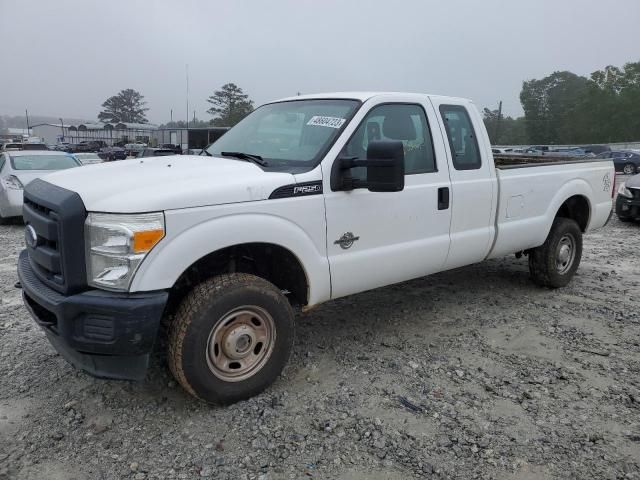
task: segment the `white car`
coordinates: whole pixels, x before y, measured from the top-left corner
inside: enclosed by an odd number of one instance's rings
[[[101,163],[103,162],[103,159],[99,157],[99,155],[95,153],[75,153],[71,155],[78,160],[82,165],[87,165]]]
[[[22,217],[23,197],[23,188],[32,181],[54,171],[80,166],[80,162],[65,152],[17,150],[0,153],[0,224],[13,217]]]
[[[56,349],[73,364],[99,377],[143,379],[163,318],[167,323],[168,363],[178,382],[191,394],[205,401],[227,403],[254,396],[275,380],[286,363],[294,343],[294,305],[306,310],[329,300],[510,254],[527,257],[533,282],[553,289],[567,285],[580,265],[583,233],[603,226],[610,218],[615,177],[612,160],[575,162],[564,159],[496,166],[481,115],[470,100],[421,94],[356,92],[292,97],[260,106],[198,155],[152,157],[60,172],[34,182],[25,189],[25,250],[20,254],[18,268],[25,304]]]

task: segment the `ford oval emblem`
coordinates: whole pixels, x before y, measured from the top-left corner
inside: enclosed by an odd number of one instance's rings
[[[32,225],[28,224],[25,229],[25,242],[27,246],[31,248],[35,248],[37,246],[38,242],[38,237],[36,232]]]

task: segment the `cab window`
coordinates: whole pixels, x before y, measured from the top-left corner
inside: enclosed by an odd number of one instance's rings
[[[432,139],[427,119],[423,107],[413,104],[383,104],[373,108],[367,115],[343,149],[340,156],[366,160],[367,147],[371,141],[401,141],[404,147],[405,167],[405,175],[433,172],[437,170]],[[351,170],[352,178],[366,180],[366,170],[363,166]]]
[[[451,152],[453,165],[456,170],[466,170],[479,169],[481,166],[481,158],[478,144],[471,120],[465,107],[458,105],[440,105],[440,111],[445,127]]]

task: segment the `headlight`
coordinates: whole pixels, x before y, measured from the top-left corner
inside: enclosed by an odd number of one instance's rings
[[[3,181],[5,185],[8,189],[18,190],[22,190],[23,189],[23,185],[19,179],[16,176],[12,175],[8,175]]]
[[[142,214],[121,214],[89,213],[85,225],[85,237],[87,280],[89,285],[99,288],[111,290],[124,291],[128,290],[134,275],[141,262],[152,248],[163,238],[165,233],[163,212]]]
[[[618,195],[629,198],[633,198],[633,195],[631,191],[627,188],[626,187],[625,182],[621,183],[617,191]]]

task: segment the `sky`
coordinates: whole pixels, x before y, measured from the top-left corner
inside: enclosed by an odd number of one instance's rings
[[[364,90],[406,91],[468,97],[479,107],[495,108],[502,99],[506,115],[521,115],[519,95],[523,80],[542,77],[561,69],[584,75],[607,66],[640,60],[640,0],[316,0],[219,1],[215,0],[27,0],[0,0],[0,107],[0,115],[34,114],[95,120],[104,100],[125,88],[133,88],[145,95],[150,123],[167,123],[172,109],[174,120],[185,119],[187,110],[186,65],[189,71],[189,116],[209,120],[207,98],[224,84],[232,81],[241,87],[257,105],[282,97],[319,92]]]

